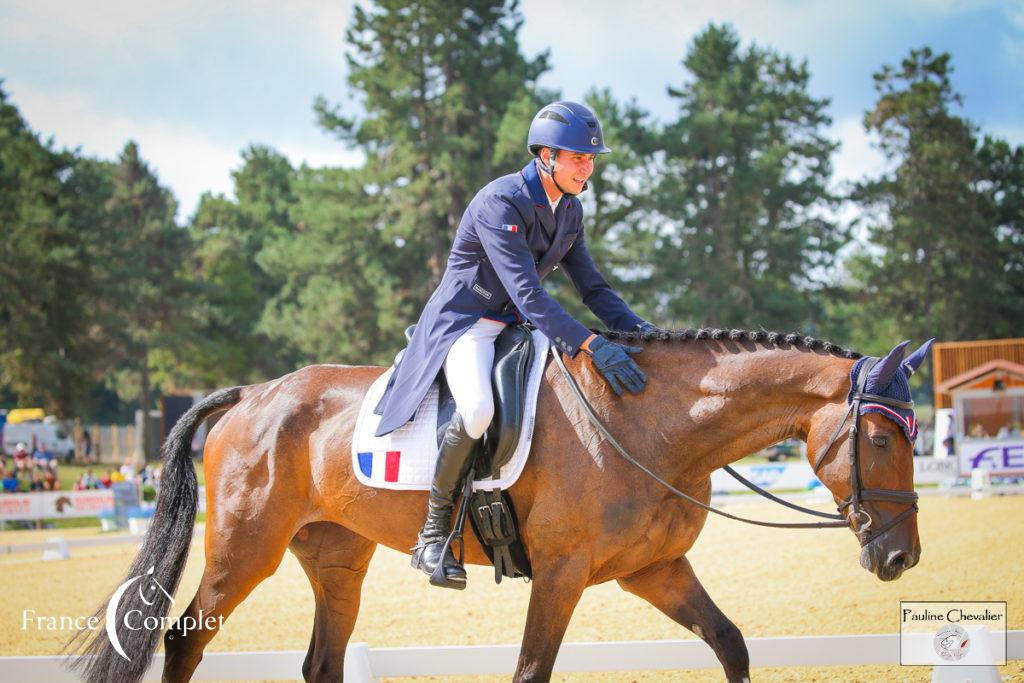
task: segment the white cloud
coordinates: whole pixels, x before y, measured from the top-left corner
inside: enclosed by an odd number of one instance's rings
[[[873,146],[874,140],[864,129],[861,120],[851,117],[839,121],[832,126],[828,133],[829,137],[839,140],[841,146],[833,158],[834,179],[838,182],[862,181],[865,177],[878,176],[889,169],[889,165],[883,154]]]
[[[139,145],[141,154],[158,174],[161,184],[170,187],[180,202],[179,219],[187,217],[194,209],[203,191],[231,194],[230,168],[238,163],[240,146],[236,142],[217,140],[185,123],[178,122],[137,120],[115,112],[107,111],[96,99],[82,92],[48,92],[11,82],[8,87],[19,108],[34,130],[39,131],[44,139],[52,136],[57,145],[63,147],[80,147],[84,153],[110,159],[117,158],[127,140],[135,140]]]
[[[93,96],[79,91],[46,91],[12,81],[4,85],[32,128],[45,140],[52,136],[57,147],[80,148],[87,154],[113,160],[119,155],[128,140],[137,141],[142,156],[156,172],[161,183],[171,189],[179,202],[178,219],[184,220],[193,213],[202,194],[207,191],[233,196],[230,171],[240,165],[240,151],[253,141],[240,138],[215,137],[200,129],[182,121],[144,120],[110,111]],[[347,149],[324,134],[322,141],[286,138],[266,143],[286,156],[296,167],[304,162],[312,166],[352,166],[363,162],[362,154]]]

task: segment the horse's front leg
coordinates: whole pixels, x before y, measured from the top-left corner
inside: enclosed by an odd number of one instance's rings
[[[689,562],[684,556],[674,560],[654,564],[628,577],[619,579],[619,584],[626,590],[643,598],[674,620],[692,631],[713,649],[724,668],[728,681],[738,683],[749,680],[749,657],[741,632],[721,611],[713,602],[695,575]]]
[[[581,555],[561,555],[534,561],[532,588],[521,651],[513,680],[517,683],[549,680],[562,639],[573,612],[587,583],[589,568],[589,559]]]

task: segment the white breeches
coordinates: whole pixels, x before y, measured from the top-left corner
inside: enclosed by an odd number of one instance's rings
[[[494,416],[494,407],[491,376],[494,358],[494,341],[507,324],[482,318],[452,344],[443,367],[447,381],[456,404],[456,411],[462,416],[467,434],[474,439],[482,437]]]

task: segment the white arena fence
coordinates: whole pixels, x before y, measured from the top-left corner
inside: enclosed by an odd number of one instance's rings
[[[360,683],[374,683],[385,677],[431,676],[509,675],[514,672],[519,652],[519,645],[445,647],[372,648],[358,642],[348,647],[345,666],[345,680]],[[581,673],[719,668],[720,664],[711,649],[700,640],[563,643],[555,664],[555,673]],[[900,634],[817,636],[745,639],[753,667],[884,665],[900,664]],[[305,651],[270,651],[231,653],[206,653],[193,677],[193,681],[300,680]],[[28,683],[72,683],[78,679],[64,669],[64,657],[0,657],[0,679]],[[934,667],[932,681],[1000,682],[996,667],[952,667]],[[1006,642],[1006,661],[1024,660],[1024,631],[1008,631]],[[159,681],[163,663],[163,655],[157,655],[145,680]]]

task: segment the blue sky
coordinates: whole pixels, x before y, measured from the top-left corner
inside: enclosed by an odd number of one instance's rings
[[[239,164],[239,151],[252,142],[272,145],[296,163],[341,165],[358,163],[359,155],[316,128],[311,105],[316,94],[351,105],[345,82],[343,34],[352,14],[352,2],[250,0],[228,4],[195,0],[66,2],[0,0],[0,76],[3,86],[33,128],[62,146],[113,159],[128,139],[138,140],[143,154],[182,203],[178,217],[187,219],[203,190],[231,193],[230,170]],[[604,0],[523,0],[522,48],[530,56],[550,46],[553,68],[540,82],[576,100],[593,85],[610,87],[619,99],[634,98],[663,122],[675,112],[665,86],[683,82],[681,61],[694,35],[711,21],[733,23],[745,44],[754,42],[809,61],[813,95],[831,98],[832,134],[843,145],[835,160],[837,180],[877,173],[882,164],[860,126],[862,115],[875,99],[870,75],[884,63],[896,63],[913,47],[926,45],[953,53],[955,87],[966,97],[963,112],[986,130],[1024,145],[1024,0],[782,1],[636,1],[626,4]]]

